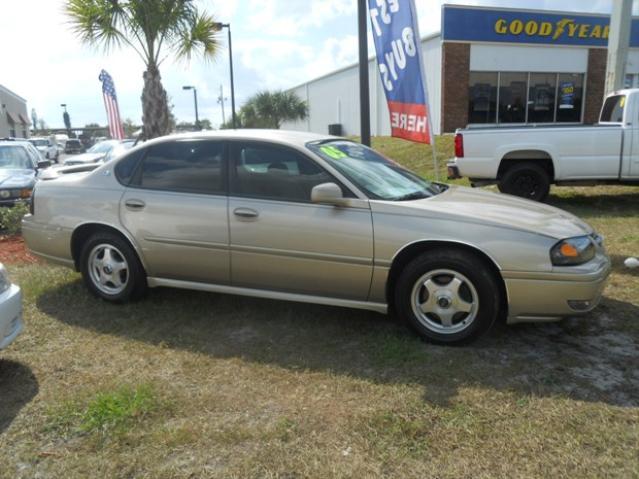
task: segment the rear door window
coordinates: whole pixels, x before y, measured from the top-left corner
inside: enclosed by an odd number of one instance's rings
[[[136,173],[131,185],[147,189],[202,194],[225,194],[224,169],[224,143],[220,141],[200,140],[179,140],[157,144],[149,147],[148,151]]]

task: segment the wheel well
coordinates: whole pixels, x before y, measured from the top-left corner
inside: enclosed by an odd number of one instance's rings
[[[89,224],[84,224],[75,229],[71,238],[71,251],[75,266],[76,271],[80,271],[80,267],[79,263],[83,245],[89,237],[98,232],[105,232],[115,234],[128,243],[134,251],[138,254],[136,249],[129,239],[120,231],[113,227],[102,224],[91,223]]]
[[[506,172],[515,165],[526,163],[533,163],[543,168],[548,173],[550,181],[553,181],[555,176],[554,166],[552,158],[547,152],[540,150],[522,150],[507,153],[502,159],[498,171],[497,178],[501,179]]]
[[[394,289],[401,273],[408,264],[414,259],[423,253],[443,248],[450,249],[455,249],[470,253],[481,259],[496,277],[499,285],[502,300],[501,309],[501,316],[506,317],[508,305],[506,287],[497,265],[489,256],[480,250],[474,247],[460,243],[441,241],[423,241],[407,246],[398,253],[394,259],[389,272],[386,288],[386,296],[389,307],[392,308],[394,301]]]

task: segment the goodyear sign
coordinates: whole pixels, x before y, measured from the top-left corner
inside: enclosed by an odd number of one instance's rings
[[[607,47],[610,29],[608,16],[517,10],[499,10],[445,5],[442,10],[442,39],[452,41],[476,41],[589,46]],[[633,20],[631,34],[631,47],[639,46],[639,20]]]

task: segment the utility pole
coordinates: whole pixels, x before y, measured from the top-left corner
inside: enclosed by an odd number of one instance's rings
[[[610,26],[610,31],[608,43],[608,50],[606,80],[605,91],[606,95],[614,91],[619,90],[624,88],[626,67],[630,40],[633,0],[614,0]]]
[[[220,85],[220,94],[218,98],[218,103],[222,104],[221,105],[222,113],[222,120],[223,118],[222,124],[226,124],[225,115],[225,111],[224,102],[228,99],[224,97],[223,90],[223,85]]]
[[[358,24],[359,46],[359,78],[360,86],[360,127],[361,143],[367,146],[371,145],[370,121],[369,72],[368,49],[367,26],[367,19],[368,15],[367,0],[358,0]]]

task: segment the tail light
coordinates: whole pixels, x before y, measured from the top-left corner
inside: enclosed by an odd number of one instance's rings
[[[462,158],[464,157],[464,153],[463,136],[460,132],[455,135],[455,156],[458,158]]]

